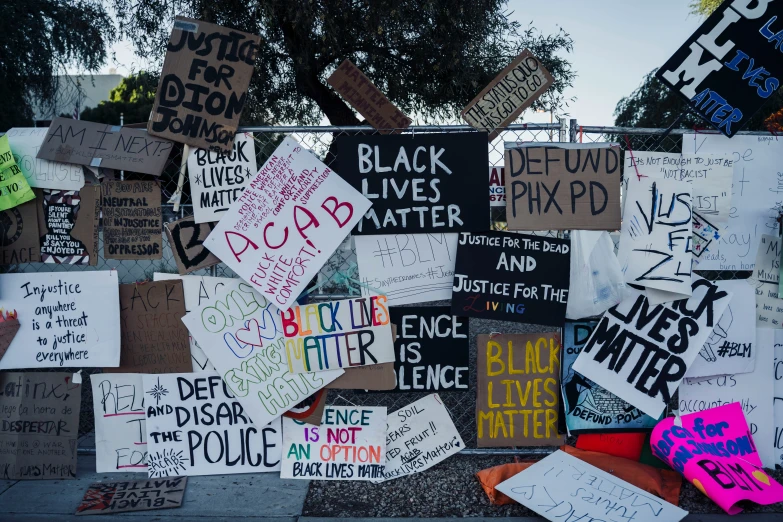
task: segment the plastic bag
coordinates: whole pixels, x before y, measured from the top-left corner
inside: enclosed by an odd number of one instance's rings
[[[566,317],[571,320],[600,315],[627,297],[628,291],[619,262],[614,252],[614,245],[608,232],[576,230],[571,232],[571,254],[570,287],[568,297]]]

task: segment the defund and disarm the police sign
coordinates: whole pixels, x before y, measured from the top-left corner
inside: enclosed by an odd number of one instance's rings
[[[783,3],[770,0],[736,0],[723,2],[716,10],[656,73],[656,77],[688,102],[690,109],[729,138],[742,129],[753,115],[778,88],[783,71],[783,56],[780,51],[783,40]]]

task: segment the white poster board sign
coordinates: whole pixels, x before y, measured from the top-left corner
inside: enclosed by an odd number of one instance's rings
[[[684,518],[689,513],[662,499],[562,451],[558,450],[505,481],[497,485],[496,489],[550,521],[616,521],[625,520],[637,522],[675,522]]]
[[[37,158],[38,152],[48,131],[48,127],[28,128],[10,128],[6,134],[15,160],[31,187],[65,190],[80,190],[85,184],[84,173],[81,165],[51,161]]]
[[[0,308],[7,311],[17,310],[20,328],[0,362],[0,369],[71,367],[118,367],[120,360],[120,317],[118,276],[116,271],[95,271],[91,272],[69,272],[5,274],[0,277]]]
[[[367,296],[376,293],[387,295],[389,306],[394,306],[450,299],[452,293],[458,234],[454,233],[442,234],[416,234],[364,235],[354,236],[359,274],[362,285],[362,295]]]
[[[491,166],[490,164],[489,169],[490,207],[506,207],[506,202],[504,168],[503,166]]]
[[[382,478],[385,459],[385,444],[387,411],[385,407],[337,406],[327,406],[324,411],[321,426],[314,426],[287,417],[283,418],[284,435],[283,440],[283,460],[280,478],[285,479],[350,480],[368,480]]]
[[[247,413],[231,394],[219,376],[211,372],[202,373],[143,375],[145,393],[148,452],[148,474],[150,478],[173,476],[217,475],[279,471],[280,467],[282,439],[281,424],[279,418],[267,425],[258,425],[251,422]]]
[[[770,136],[737,135],[729,139],[725,136],[709,134],[687,134],[683,136],[682,152],[688,154],[712,154],[729,155],[733,162],[732,198],[731,203],[732,209],[728,225],[724,229],[718,242],[712,245],[707,253],[700,257],[698,270],[752,270],[761,235],[766,234],[777,235],[778,225],[776,221],[782,198],[783,188],[779,183],[780,159],[783,155],[783,140]]]
[[[181,319],[223,379],[228,389],[240,403],[255,424],[266,425],[343,374],[343,370],[314,373],[293,374],[289,372],[280,312],[268,301],[243,280],[223,278],[223,284],[214,286],[212,299],[204,300]]]
[[[238,198],[257,171],[253,133],[237,133],[230,153],[196,148],[191,150],[187,162],[187,169],[191,190],[195,223],[202,223],[219,221],[229,208]]]
[[[726,308],[732,295],[706,279],[693,277],[691,298],[652,307],[645,294],[630,288],[629,297],[605,313],[573,365],[573,369],[654,418],[658,419]]]
[[[221,218],[217,225],[204,243],[207,248],[240,276],[251,284],[278,308],[284,310],[293,305],[299,295],[370,207],[370,202],[293,138],[287,137],[252,179],[240,197]]]
[[[755,370],[749,373],[719,376],[707,379],[685,379],[679,390],[679,410],[681,415],[697,412],[735,402],[739,402],[742,407],[760,458],[765,467],[775,467],[774,440],[775,429],[773,400],[774,394],[774,330],[760,327],[757,331],[757,353]]]
[[[732,298],[686,374],[686,378],[692,378],[753,372],[755,366],[755,360],[758,347],[756,340],[755,297],[754,288],[745,280],[727,280],[715,282],[719,289],[732,293]]]
[[[437,394],[431,394],[388,415],[386,438],[386,464],[384,470],[383,479],[388,480],[424,471],[429,468],[464,449],[464,443],[451,418],[447,409]]]
[[[146,472],[147,442],[145,402],[143,387],[143,374],[125,373],[102,373],[91,376],[95,427],[96,472]]]
[[[775,425],[774,440],[774,458],[777,466],[783,466],[783,330],[779,329],[773,329],[774,353],[774,401],[773,405]]]

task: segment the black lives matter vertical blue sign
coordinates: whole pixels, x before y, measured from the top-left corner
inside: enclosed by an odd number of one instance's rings
[[[726,0],[655,74],[658,79],[686,99],[692,110],[729,138],[745,126],[750,118],[778,88],[783,71],[783,2],[770,0]]]

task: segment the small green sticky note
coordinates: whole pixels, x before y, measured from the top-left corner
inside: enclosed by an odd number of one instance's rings
[[[23,203],[34,199],[35,195],[28,183],[26,178],[16,163],[13,156],[9,143],[7,135],[0,137],[0,212],[17,206]]]

